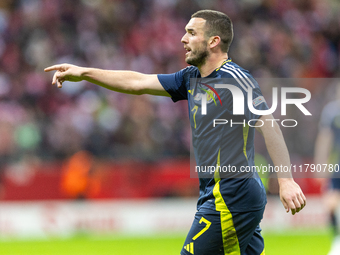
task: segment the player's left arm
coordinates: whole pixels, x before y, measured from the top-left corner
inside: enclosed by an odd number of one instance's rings
[[[272,115],[266,115],[261,117],[258,119],[263,121],[263,126],[261,121],[257,123],[257,130],[263,135],[268,152],[275,166],[282,166],[287,168],[285,169],[291,169],[290,164],[290,159],[287,147],[282,134],[281,130],[279,126],[274,119]],[[303,209],[306,204],[306,198],[302,191],[300,187],[294,180],[290,172],[279,171],[277,174],[279,186],[280,186],[280,198],[287,212],[291,211],[293,215]]]

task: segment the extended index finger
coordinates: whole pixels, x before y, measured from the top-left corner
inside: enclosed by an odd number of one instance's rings
[[[59,70],[63,67],[62,66],[60,63],[59,65],[55,65],[45,68],[44,71],[47,72],[55,70]]]

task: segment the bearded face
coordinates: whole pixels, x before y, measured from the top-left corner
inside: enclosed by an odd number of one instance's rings
[[[208,58],[209,53],[207,49],[207,43],[208,42],[204,41],[195,47],[190,48],[187,53],[186,56],[185,60],[188,64],[199,67],[200,66],[201,66],[205,63],[207,56]]]

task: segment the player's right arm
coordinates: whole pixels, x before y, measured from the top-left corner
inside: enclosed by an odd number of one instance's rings
[[[165,90],[159,81],[157,75],[149,75],[131,71],[116,71],[93,68],[80,67],[75,65],[68,64],[52,65],[44,69],[44,72],[55,71],[52,81],[52,84],[56,84],[58,88],[61,88],[64,81],[78,82],[84,80],[85,80],[113,91],[124,93],[137,95],[146,94],[164,96],[170,97],[169,93]]]

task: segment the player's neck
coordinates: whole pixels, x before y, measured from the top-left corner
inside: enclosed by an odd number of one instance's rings
[[[202,66],[198,67],[201,75],[201,77],[205,77],[211,74],[214,70],[218,68],[222,65],[224,61],[228,59],[228,55],[227,53],[223,53],[223,54],[214,55],[210,55],[206,60],[206,61]]]

